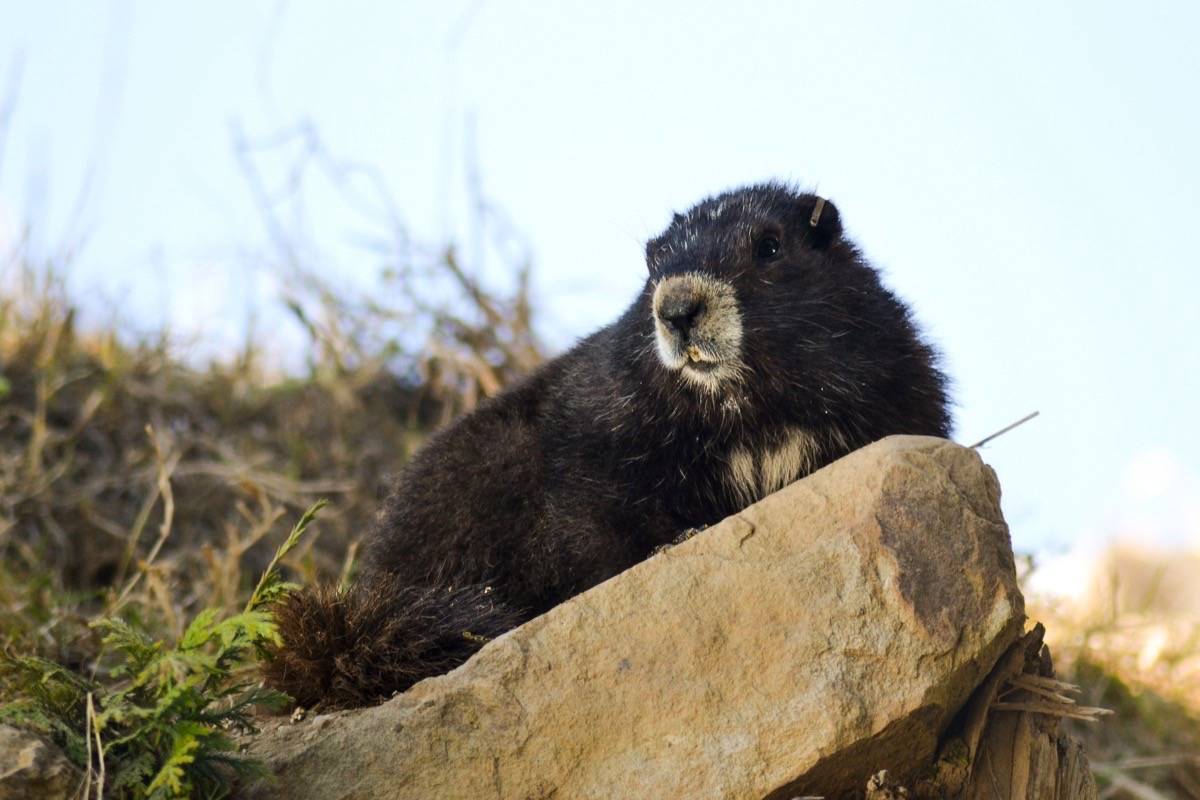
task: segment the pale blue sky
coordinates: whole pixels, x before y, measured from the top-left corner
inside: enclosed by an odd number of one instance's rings
[[[1043,416],[987,448],[986,457],[999,471],[1015,542],[1045,552],[1118,534],[1200,546],[1200,338],[1195,333],[1200,264],[1193,241],[1200,215],[1199,5],[1194,3],[923,3],[484,3],[0,2],[0,77],[24,54],[20,97],[0,163],[0,233],[30,219],[46,247],[64,241],[75,197],[90,162],[100,162],[78,230],[89,234],[71,279],[143,325],[167,319],[183,330],[221,341],[275,295],[272,283],[245,266],[264,238],[231,153],[231,126],[262,136],[302,117],[311,117],[334,152],[379,166],[415,235],[435,241],[462,229],[464,131],[472,129],[486,193],[514,219],[532,248],[547,337],[559,349],[619,313],[644,277],[640,245],[678,208],[731,185],[777,176],[817,187],[837,203],[848,227],[943,350],[956,384],[958,438],[971,442],[1036,408]]]

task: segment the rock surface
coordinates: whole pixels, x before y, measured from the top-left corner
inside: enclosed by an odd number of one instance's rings
[[[82,784],[81,774],[61,751],[34,734],[0,724],[0,800],[58,800],[73,797]]]
[[[250,753],[265,760],[276,777],[249,790],[256,797],[302,798],[781,798],[859,794],[872,776],[885,768],[899,782],[932,759],[941,733],[1001,655],[1022,634],[1023,608],[995,477],[975,452],[936,438],[893,437],[856,452],[492,642],[466,664],[448,675],[427,680],[379,707],[280,724],[253,740]]]

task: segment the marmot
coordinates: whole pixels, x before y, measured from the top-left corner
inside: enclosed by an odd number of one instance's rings
[[[881,284],[877,273],[843,232],[837,209],[824,198],[773,182],[730,191],[699,202],[646,244],[647,282],[622,316],[434,436],[406,465],[364,544],[364,573],[348,592],[322,588],[292,593],[277,607],[282,643],[265,664],[265,679],[304,706],[342,707],[369,704],[462,663],[484,642],[646,558],[690,529],[706,527],[851,451],[889,434],[949,435],[947,384],[934,350],[922,340],[905,305]]]

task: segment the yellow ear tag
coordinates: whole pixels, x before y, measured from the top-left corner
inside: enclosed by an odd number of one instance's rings
[[[815,227],[817,226],[826,203],[825,198],[818,197],[815,204],[814,209],[810,218],[810,226]]]

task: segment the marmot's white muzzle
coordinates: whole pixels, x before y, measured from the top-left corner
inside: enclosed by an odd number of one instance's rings
[[[712,391],[723,381],[736,377],[742,371],[740,353],[742,334],[741,314],[734,289],[730,284],[700,273],[685,273],[666,277],[657,284],[653,298],[653,306],[658,354],[664,366],[677,371],[693,383]]]

